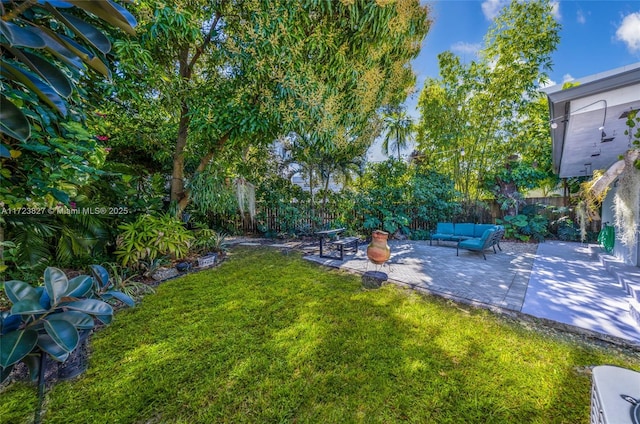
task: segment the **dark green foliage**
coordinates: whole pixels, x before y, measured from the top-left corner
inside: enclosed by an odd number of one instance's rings
[[[509,215],[504,217],[504,219],[497,219],[496,223],[505,227],[505,238],[509,238],[524,241],[528,241],[532,240],[542,243],[549,234],[548,226],[549,222],[548,218],[544,215],[539,213],[540,210],[545,208],[534,205],[523,208],[523,213],[516,215]]]
[[[356,210],[363,215],[364,220],[363,229],[369,231],[375,229],[382,229],[391,233],[402,231],[405,235],[410,233],[409,225],[413,218],[417,218],[425,222],[427,226],[434,226],[438,222],[451,217],[456,212],[456,205],[454,201],[455,194],[452,181],[441,175],[434,172],[428,173],[419,173],[415,168],[392,158],[384,162],[369,164],[357,185]]]
[[[183,258],[188,252],[193,236],[184,226],[182,221],[168,215],[158,217],[151,215],[139,215],[137,219],[133,222],[122,224],[118,227],[121,231],[118,237],[115,254],[123,266],[128,266],[134,268],[139,268],[142,261],[152,260],[158,257],[167,256],[177,259]]]
[[[3,2],[1,10],[0,35],[2,71],[0,81],[0,161],[2,169],[0,176],[0,191],[3,203],[13,208],[25,205],[51,206],[56,202],[69,203],[69,196],[75,188],[84,184],[87,177],[94,177],[101,160],[95,156],[104,155],[92,135],[88,135],[79,124],[86,112],[84,83],[92,78],[89,69],[106,77],[110,76],[106,55],[112,48],[101,27],[105,22],[134,35],[135,19],[125,8],[110,0],[91,1],[47,2]]]
[[[580,241],[581,237],[579,225],[578,225],[572,220],[568,216],[564,216],[556,220],[551,223],[552,231],[554,231],[556,235],[559,240],[568,241]]]
[[[106,270],[97,265],[92,268],[93,278],[83,274],[69,280],[59,268],[47,267],[44,273],[44,286],[35,287],[26,282],[15,280],[6,282],[4,286],[6,295],[12,305],[10,311],[0,311],[0,369],[2,373],[2,379],[6,378],[16,363],[23,362],[28,366],[32,380],[37,379],[40,363],[37,359],[40,355],[49,354],[54,360],[64,362],[79,344],[79,331],[93,329],[96,320],[109,325],[113,315],[113,308],[103,300],[117,299],[130,306],[134,305],[133,300],[128,296],[112,288]]]
[[[311,235],[318,222],[313,220],[313,216],[308,213],[310,205],[310,194],[286,179],[275,175],[271,175],[261,181],[256,189],[256,202],[259,207],[257,216],[258,228],[269,237],[274,237],[280,235]],[[273,210],[277,211],[277,222],[267,222],[268,218],[266,211]]]

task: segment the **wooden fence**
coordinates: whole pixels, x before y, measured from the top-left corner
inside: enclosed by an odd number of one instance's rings
[[[211,217],[213,227],[235,234],[261,234],[268,233],[277,234],[291,229],[282,224],[287,222],[290,218],[285,211],[276,209],[258,210],[256,215],[260,218],[252,222],[248,213],[243,218],[240,214],[228,215],[216,215]],[[334,212],[317,210],[313,212],[303,210],[296,213],[295,222],[288,225],[295,227],[297,231],[303,233],[310,233],[318,229],[323,228],[339,219],[344,219],[344,215],[340,215]],[[464,217],[452,217],[453,221],[495,222],[495,219],[503,217],[503,212],[496,202],[488,202],[489,208],[479,208]],[[563,207],[565,200],[561,197],[547,197],[543,198],[530,198],[525,200],[526,204],[531,205],[539,204],[556,207]],[[412,231],[432,229],[436,224],[417,218],[410,222],[409,227]],[[355,209],[348,218],[353,223],[358,223],[352,227],[362,228],[365,217]],[[572,213],[570,219],[575,219]]]

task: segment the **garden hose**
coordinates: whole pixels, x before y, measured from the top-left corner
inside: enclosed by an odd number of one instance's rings
[[[613,251],[615,240],[615,230],[613,225],[605,223],[598,236],[598,243],[602,246],[606,253],[610,253]]]

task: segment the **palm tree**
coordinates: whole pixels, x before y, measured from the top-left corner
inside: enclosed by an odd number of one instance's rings
[[[398,155],[398,161],[401,158],[400,151],[408,146],[414,127],[411,117],[407,115],[405,109],[397,109],[387,114],[384,118],[384,124],[386,132],[382,147],[384,153],[388,156],[390,149],[396,150]]]

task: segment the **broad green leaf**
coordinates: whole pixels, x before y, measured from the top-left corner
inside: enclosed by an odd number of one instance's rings
[[[59,40],[57,38],[56,34],[44,27],[41,36],[44,40],[46,44],[45,50],[49,52],[64,62],[80,70],[84,68],[82,60],[70,50]]]
[[[0,367],[6,368],[7,367],[18,362],[33,350],[38,340],[38,333],[32,330],[28,329],[26,330],[19,330],[8,333],[4,335],[0,335]]]
[[[53,150],[49,146],[37,143],[24,143],[20,145],[23,149],[39,153],[49,153]]]
[[[96,318],[101,322],[106,325],[110,324],[111,323],[113,319],[113,315],[96,315]]]
[[[58,94],[67,99],[72,93],[73,89],[71,81],[67,77],[57,66],[55,66],[50,62],[37,55],[26,52],[22,52],[25,57],[27,58],[30,63],[30,67],[55,89]]]
[[[0,33],[5,36],[12,46],[18,46],[34,48],[44,48],[46,44],[42,37],[30,27],[21,27],[10,22],[7,22],[0,20]]]
[[[0,334],[7,333],[18,329],[22,322],[21,316],[17,315],[13,315],[8,311],[2,311],[0,314]]]
[[[44,324],[44,328],[46,332],[57,345],[62,349],[68,352],[72,351],[77,347],[79,340],[79,336],[78,331],[73,324],[65,320],[61,319],[62,320],[45,320]]]
[[[29,378],[31,382],[36,382],[39,376],[40,362],[40,356],[45,354],[43,352],[39,352],[34,354],[30,354],[26,356],[21,361],[28,366],[27,367],[29,370]]]
[[[83,299],[81,300],[65,303],[64,302],[64,307],[73,310],[84,312],[91,315],[112,315],[113,311],[112,307],[108,304],[100,300],[94,299]]]
[[[68,322],[74,325],[78,329],[91,329],[95,327],[95,322],[93,318],[89,315],[83,312],[77,311],[65,311],[63,312],[49,315],[44,319],[49,322],[63,320]]]
[[[57,94],[53,88],[41,80],[36,76],[30,72],[14,66],[3,60],[1,63],[3,71],[2,74],[23,84],[32,91],[47,104],[64,116],[66,116],[67,112],[66,105],[62,98]]]
[[[69,0],[68,2],[84,10],[93,14],[107,22],[123,30],[131,35],[136,35],[134,28],[137,24],[135,18],[125,8],[114,2],[106,0],[92,1],[89,2],[85,0]]]
[[[63,349],[46,333],[38,334],[37,344],[39,348],[50,355],[54,359],[60,362],[64,362],[69,356],[69,352]]]
[[[110,78],[110,71],[103,61],[99,59],[96,55],[88,50],[83,46],[76,42],[72,39],[61,34],[57,34],[59,40],[63,42],[66,47],[79,57],[83,62],[96,71],[108,78]]]
[[[31,136],[31,129],[27,119],[18,107],[17,107],[3,95],[0,93],[0,132],[5,134],[20,141],[25,141]],[[7,155],[1,155],[8,158],[10,155],[9,151],[3,146],[4,150],[7,150]]]
[[[38,0],[38,3],[41,4],[49,3],[53,5],[54,7],[59,8],[70,8],[74,7],[73,5],[66,1],[58,0]]]
[[[13,370],[14,367],[15,366],[11,365],[6,368],[4,368],[0,367],[0,383],[4,382],[5,379],[7,379]]]
[[[99,265],[91,265],[90,267],[92,275],[99,285],[100,289],[107,287],[109,283],[109,275],[107,270],[103,266]]]
[[[47,191],[57,200],[65,204],[69,203],[69,195],[66,193],[58,189],[54,188],[47,188]]]
[[[60,18],[62,18],[66,25],[70,27],[75,33],[103,53],[106,54],[111,50],[111,44],[109,40],[100,30],[84,21],[72,15],[64,13],[58,12]]]
[[[69,284],[66,296],[69,297],[73,297],[77,298],[82,297],[87,297],[92,288],[93,284],[91,277],[84,275],[80,275],[69,280]]]
[[[37,301],[39,300],[39,296],[36,289],[27,283],[22,281],[16,280],[13,280],[5,282],[5,292],[7,296],[12,303],[16,303],[22,300],[30,300]]]
[[[25,299],[18,302],[13,305],[11,309],[11,314],[16,315],[21,315],[42,314],[47,312],[47,309],[43,308],[38,300]]]
[[[116,299],[124,303],[128,306],[131,307],[135,306],[135,302],[131,297],[124,293],[120,291],[115,290],[111,290],[105,293]],[[104,297],[104,293],[103,296],[101,297]]]
[[[44,282],[46,291],[51,299],[53,305],[57,305],[60,302],[61,298],[67,295],[69,284],[67,277],[60,269],[53,267],[47,267],[44,272]]]

